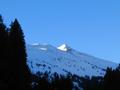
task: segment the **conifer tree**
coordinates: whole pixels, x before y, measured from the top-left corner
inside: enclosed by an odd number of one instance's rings
[[[112,70],[111,68],[107,68],[107,71],[104,77],[104,83],[103,81],[104,86],[104,90],[120,90],[120,67],[119,65],[116,69]]]
[[[27,65],[27,57],[25,44],[24,35],[20,25],[17,19],[15,19],[15,20],[11,25],[9,36],[10,49],[12,50],[10,50],[11,52],[10,51],[11,56],[10,54],[11,58],[10,56],[11,60],[11,83],[12,89],[21,90],[27,90],[27,89],[29,90],[31,82],[30,77],[30,71]]]
[[[7,55],[7,36],[6,27],[4,23],[3,22],[2,16],[0,14],[0,90],[5,89],[8,87],[8,78],[9,72],[8,68],[9,69],[8,65],[9,63],[8,64],[9,61],[7,57],[8,53]]]

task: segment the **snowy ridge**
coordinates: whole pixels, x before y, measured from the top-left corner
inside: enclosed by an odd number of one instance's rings
[[[31,45],[27,45],[28,63],[29,66],[32,72],[32,73],[43,72],[47,71],[51,73],[57,72],[59,74],[65,74],[69,72],[73,74],[79,75],[82,76],[88,75],[89,76],[103,76],[105,73],[106,68],[109,67],[116,68],[118,64],[108,61],[100,59],[90,55],[84,54],[86,53],[81,53],[69,47],[68,45],[64,44],[57,48],[51,45],[47,44],[35,44]]]

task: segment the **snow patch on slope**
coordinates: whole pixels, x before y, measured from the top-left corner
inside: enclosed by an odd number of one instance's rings
[[[70,48],[67,44],[63,44],[56,49],[58,49],[62,51],[66,51],[70,50]]]

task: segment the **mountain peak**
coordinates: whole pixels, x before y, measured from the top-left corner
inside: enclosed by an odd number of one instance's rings
[[[107,61],[97,58],[94,57],[77,51],[71,48],[66,44],[62,44],[61,46],[57,47],[57,48],[53,46],[48,44],[49,45],[45,45],[37,43],[33,45],[39,45],[37,46],[27,45],[26,50],[27,50],[28,58],[28,62],[27,62],[33,74],[36,74],[38,72],[43,72],[43,73],[47,71],[48,72],[52,72],[50,73],[51,75],[54,74],[56,72],[61,75],[64,74],[62,75],[69,73],[81,76],[103,76],[107,67],[112,67],[113,69],[117,67],[118,65],[118,64],[111,62]]]
[[[56,49],[58,49],[62,51],[66,51],[70,50],[70,48],[67,44],[63,44],[61,45]]]

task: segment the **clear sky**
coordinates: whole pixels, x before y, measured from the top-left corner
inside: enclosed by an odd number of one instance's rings
[[[15,18],[18,18],[24,31],[26,38],[26,42],[30,44],[36,42],[44,43],[48,43],[54,45],[54,46],[58,46],[63,43],[67,44],[73,48],[78,50],[95,56],[98,57],[116,62],[120,62],[120,0],[0,0],[0,12],[2,15],[6,24],[9,25],[11,21]]]

